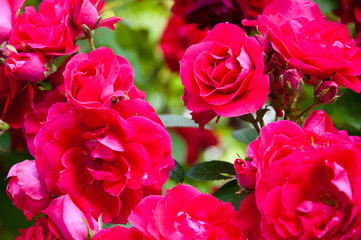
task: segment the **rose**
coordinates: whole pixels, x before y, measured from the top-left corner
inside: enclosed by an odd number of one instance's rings
[[[40,178],[35,165],[35,161],[24,160],[24,161],[13,165],[8,174],[7,178],[10,178],[6,191],[8,196],[11,200],[15,206],[24,211],[24,214],[28,220],[30,220],[48,206],[48,205],[52,198],[51,194],[47,190],[45,184],[41,178]]]
[[[8,123],[11,127],[16,128],[21,128],[23,124],[25,114],[31,111],[31,105],[33,100],[34,90],[33,85],[26,81],[9,78],[5,75],[4,65],[0,65],[0,108],[1,110],[0,115],[0,119]]]
[[[246,4],[247,8],[247,13],[248,19],[255,19],[262,13],[264,9],[272,0],[243,0],[244,4]]]
[[[241,26],[241,20],[246,17],[247,8],[244,2],[240,0],[198,0],[188,9],[185,15],[184,19],[186,23],[196,23],[199,29],[204,29],[207,27],[213,28],[218,23],[228,22]]]
[[[42,54],[37,54],[32,52],[26,53],[21,53],[23,52],[18,53],[12,52],[9,56],[6,61],[5,68],[5,72],[8,77],[10,77],[21,80],[25,80],[33,82],[37,82],[42,80],[46,77],[46,73],[47,69],[45,65],[47,61],[46,57]]]
[[[271,163],[296,151],[308,150],[314,148],[322,148],[329,145],[340,143],[347,145],[351,145],[360,142],[360,137],[354,136],[349,136],[346,131],[340,131],[335,128],[334,127],[330,118],[323,110],[312,112],[305,121],[304,125],[302,128],[290,121],[283,120],[271,123],[261,129],[260,135],[257,139],[250,143],[247,149],[247,156],[252,160],[252,164],[258,168],[257,179],[266,170]]]
[[[230,203],[223,203],[211,195],[201,193],[193,187],[180,184],[167,191],[164,196],[149,196],[143,199],[132,212],[128,219],[133,226],[141,231],[147,238],[154,239],[246,239],[246,229],[243,221],[236,212]]]
[[[33,239],[40,240],[55,240],[60,238],[59,234],[57,232],[53,233],[49,228],[48,222],[48,218],[42,217],[40,218],[35,219],[35,226],[32,226],[26,229],[20,229],[19,231],[21,235],[16,238],[16,240],[35,240]]]
[[[56,195],[67,194],[84,197],[88,200],[94,214],[98,217],[102,214],[104,222],[124,222],[130,212],[143,197],[149,194],[160,194],[163,183],[168,179],[168,175],[174,164],[171,155],[170,137],[153,109],[146,101],[139,99],[137,100],[125,100],[117,102],[108,109],[84,109],[80,112],[75,111],[68,103],[56,103],[48,111],[47,121],[43,123],[41,128],[35,138],[34,143],[36,151],[35,158],[39,174],[44,180],[49,191]]]
[[[0,20],[1,24],[0,35],[0,44],[8,40],[9,37],[13,26],[13,22],[14,22],[16,18],[16,14],[19,9],[23,4],[25,0],[17,0],[13,1],[9,0],[5,0],[0,2],[1,13]]]
[[[186,50],[190,45],[195,44],[199,42],[205,37],[206,31],[202,31],[197,28],[194,24],[185,24],[180,16],[175,15],[170,18],[162,36],[160,44],[162,50],[167,64],[169,68],[173,71],[179,71],[179,62],[183,57]]]
[[[361,216],[359,210],[361,206],[360,190],[358,184],[361,179],[361,155],[359,146],[355,146],[340,144],[335,144],[322,148],[318,148],[307,151],[297,151],[271,164],[257,182],[255,194],[257,206],[261,215],[260,225],[262,236],[266,239],[359,239],[361,235]]]
[[[9,44],[15,46],[15,48],[21,51],[30,50],[50,55],[66,55],[74,53],[78,50],[78,46],[74,45],[74,39],[80,32],[72,28],[68,12],[61,1],[52,0],[42,1],[39,7],[39,12],[35,11],[34,7],[30,6],[25,8],[25,12],[21,14],[16,20],[9,40]]]
[[[75,55],[67,64],[63,73],[65,90],[69,102],[73,104],[77,108],[89,108],[108,107],[112,104],[120,100],[129,98],[132,99],[140,98],[144,99],[145,97],[144,93],[138,90],[133,83],[133,70],[130,64],[123,58],[114,54],[109,48],[102,47],[92,51],[88,54],[82,53]]]
[[[249,161],[245,161],[242,159],[236,159],[234,163],[234,167],[236,172],[237,178],[239,185],[245,188],[250,189],[254,189],[255,187],[257,168]]]
[[[197,122],[207,123],[210,119],[216,115],[227,117],[233,117],[255,112],[263,106],[267,99],[269,92],[269,85],[268,76],[263,74],[264,69],[263,60],[263,49],[254,38],[247,37],[243,30],[237,26],[232,24],[222,23],[210,30],[203,41],[188,48],[183,58],[180,63],[180,76],[185,89],[183,99],[187,108],[193,112],[193,115]]]
[[[360,49],[356,47],[354,40],[349,37],[349,33],[347,29],[344,25],[324,20],[320,10],[315,3],[307,0],[298,1],[286,0],[273,0],[265,9],[256,21],[244,21],[243,23],[248,26],[253,26],[257,25],[262,35],[269,38],[277,57],[283,65],[301,70],[303,74],[311,75],[319,80],[323,80],[330,79],[339,85],[351,89],[356,92],[361,92],[361,83],[357,76],[361,74],[360,63],[361,65]]]
[[[41,211],[49,217],[49,226],[53,231],[57,230],[62,239],[75,239],[84,240],[88,239],[88,227],[89,231],[93,231],[98,230],[99,227],[97,222],[91,215],[91,210],[89,204],[87,200],[81,197],[72,197],[68,195],[63,195],[56,199],[53,199],[49,205],[46,209]]]

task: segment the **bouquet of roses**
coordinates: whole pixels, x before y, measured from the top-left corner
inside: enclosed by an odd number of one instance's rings
[[[34,222],[34,226],[21,230],[17,239],[130,239],[170,239],[361,239],[361,192],[358,188],[361,178],[361,138],[335,128],[330,116],[320,108],[333,103],[339,98],[361,92],[361,54],[359,33],[355,42],[344,23],[355,22],[355,32],[360,31],[361,7],[356,1],[340,1],[340,7],[333,12],[344,22],[329,21],[316,3],[308,0],[272,0],[256,1],[234,0],[174,0],[171,17],[160,42],[166,62],[173,71],[178,72],[184,89],[183,101],[198,129],[188,128],[195,124],[181,116],[159,115],[145,99],[145,93],[134,86],[134,70],[127,60],[109,48],[95,46],[94,38],[99,28],[105,27],[113,30],[120,19],[116,17],[103,18],[104,0],[43,0],[36,11],[32,6],[23,8],[24,0],[1,0],[0,55],[0,107],[1,131],[19,131],[32,158],[12,165],[7,175],[8,183],[6,191],[14,206],[22,210],[26,219]],[[209,129],[211,120],[224,118],[251,125],[232,132],[233,138],[249,144],[244,157],[235,155],[233,163],[217,160],[200,162],[184,172],[183,165],[173,159],[169,131],[177,131],[189,145],[187,164],[194,164],[200,148],[217,144],[217,140]],[[186,179],[198,180],[224,180],[223,184],[213,194],[203,193],[193,186],[181,183]],[[178,184],[162,191],[168,179]],[[87,40],[89,52],[78,45]]]

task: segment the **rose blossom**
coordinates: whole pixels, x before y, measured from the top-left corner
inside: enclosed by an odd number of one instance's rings
[[[261,222],[255,225],[260,227],[262,236],[266,239],[361,239],[361,216],[360,212],[361,202],[361,193],[359,189],[359,183],[361,179],[361,156],[360,147],[341,144],[334,144],[323,148],[318,148],[305,151],[297,151],[272,163],[262,175],[257,183],[255,193],[257,206],[261,215]]]
[[[0,17],[1,26],[0,33],[0,44],[8,40],[9,37],[13,26],[14,20],[15,22],[17,12],[19,9],[23,4],[25,0],[2,0],[0,3],[1,14]]]
[[[263,49],[254,38],[247,37],[243,30],[236,25],[225,23],[216,25],[212,30],[210,30],[203,41],[188,48],[181,62],[180,72],[180,76],[185,89],[183,99],[187,108],[193,112],[193,116],[196,121],[205,124],[213,117],[217,115],[227,117],[233,117],[255,112],[263,106],[267,99],[269,92],[269,85],[268,76],[263,74],[264,69],[263,58]]]
[[[88,226],[90,231],[96,231],[99,227],[97,222],[91,215],[91,210],[89,204],[85,198],[79,197],[72,197],[68,195],[63,195],[58,198],[52,200],[48,207],[45,210],[41,211],[49,217],[49,228],[54,232],[58,233],[63,237],[60,239],[68,240],[75,239],[80,240],[84,240],[88,239]]]
[[[32,52],[26,53],[21,52],[19,53],[12,52],[9,56],[6,61],[5,68],[5,72],[8,77],[10,77],[21,80],[25,80],[33,82],[37,82],[42,80],[46,77],[46,73],[47,69],[45,66],[47,60],[45,56],[41,54],[37,54]]]
[[[250,161],[246,161],[242,159],[236,159],[234,163],[234,167],[237,175],[237,178],[239,185],[245,188],[250,189],[254,189],[255,187],[257,169]]]
[[[102,214],[104,222],[124,222],[130,212],[143,197],[149,194],[161,194],[161,188],[174,164],[171,155],[170,137],[153,109],[146,101],[140,99],[136,100],[125,100],[117,102],[107,109],[84,109],[80,112],[74,111],[69,103],[56,103],[48,111],[47,121],[43,123],[41,128],[35,138],[34,143],[36,151],[35,158],[39,174],[44,180],[49,191],[56,195],[65,194],[78,195],[87,199],[96,217]]]
[[[57,231],[53,232],[49,229],[48,220],[48,218],[42,217],[40,218],[35,219],[35,226],[32,226],[26,229],[20,229],[19,231],[21,235],[16,238],[16,240],[56,240],[60,238],[60,236],[58,232]]]
[[[8,184],[6,190],[9,197],[12,201],[15,206],[24,211],[24,214],[29,221],[35,216],[40,213],[41,210],[45,209],[48,205],[52,198],[51,194],[47,190],[44,181],[40,178],[35,165],[35,161],[24,160],[24,161],[13,165],[8,174],[7,178],[11,178]]]
[[[149,196],[143,199],[139,205],[134,209],[129,217],[130,223],[150,239],[224,239],[246,239],[246,229],[243,221],[236,212],[230,203],[223,203],[211,195],[201,193],[193,187],[180,184],[167,191],[164,196]]]
[[[243,23],[248,26],[257,26],[264,37],[268,37],[276,54],[277,59],[284,65],[301,70],[303,74],[311,75],[319,80],[331,79],[339,85],[351,89],[356,92],[361,92],[361,82],[357,77],[361,72],[361,61],[360,54],[361,50],[355,45],[355,41],[350,38],[348,30],[344,25],[324,20],[320,10],[315,3],[307,0],[291,1],[293,0],[273,0],[265,9],[258,19],[253,21],[244,21]]]
[[[127,229],[123,227],[119,226],[115,226],[109,229],[105,228],[96,233],[91,239],[94,240],[106,240],[104,239],[113,240],[136,240],[133,238],[128,237],[127,233]]]
[[[88,54],[82,53],[75,55],[66,65],[63,73],[65,90],[69,102],[73,104],[77,108],[88,108],[109,107],[111,104],[120,100],[129,98],[132,99],[140,98],[144,99],[145,97],[144,93],[136,88],[133,83],[133,69],[126,59],[116,55],[109,48],[102,47],[92,51]]]
[[[258,168],[257,178],[274,162],[294,152],[299,151],[307,150],[315,148],[320,148],[337,143],[341,143],[347,145],[352,145],[360,141],[360,137],[349,137],[346,131],[340,131],[335,128],[334,127],[329,116],[324,111],[320,110],[321,111],[312,111],[306,120],[302,128],[293,122],[282,120],[271,123],[261,129],[260,135],[257,139],[250,143],[247,149],[247,156],[252,160],[252,164]]]

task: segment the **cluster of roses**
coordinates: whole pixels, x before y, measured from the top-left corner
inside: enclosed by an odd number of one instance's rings
[[[183,99],[194,120],[203,126],[215,117],[238,117],[253,124],[261,135],[250,144],[247,150],[248,161],[237,159],[235,165],[239,184],[250,192],[240,205],[240,213],[246,225],[246,230],[240,239],[361,239],[361,214],[360,209],[361,197],[357,184],[361,176],[361,137],[349,137],[347,132],[335,129],[330,118],[322,111],[313,111],[306,120],[302,128],[295,123],[302,123],[302,116],[315,106],[324,103],[332,103],[337,97],[341,88],[347,88],[361,93],[361,50],[350,36],[345,25],[328,21],[323,17],[319,8],[315,3],[307,0],[273,0],[255,20],[242,20],[243,25],[256,27],[260,34],[249,38],[241,27],[230,23],[221,23],[214,26],[206,35],[202,41],[189,47],[180,63],[180,77],[185,88]],[[314,100],[310,106],[302,110],[299,106],[305,83],[314,88]],[[284,119],[264,126],[263,117],[268,107],[263,108],[267,100],[276,111],[276,115]]]
[[[96,221],[100,219],[105,223],[126,223],[131,210],[147,195],[160,194],[174,163],[171,154],[170,138],[158,116],[150,105],[144,100],[145,94],[136,88],[133,82],[133,70],[127,60],[114,54],[110,49],[102,47],[92,51],[88,54],[82,53],[74,54],[78,49],[76,40],[88,38],[92,48],[94,29],[104,26],[114,29],[114,24],[121,19],[114,17],[103,20],[99,14],[105,1],[91,0],[42,0],[37,13],[33,7],[26,7],[24,13],[19,10],[24,1],[11,1],[5,0],[1,15],[1,22],[7,27],[1,28],[0,102],[1,108],[0,118],[13,128],[21,129],[27,142],[28,150],[35,160],[28,160],[15,164],[9,171],[7,192],[14,205],[23,211],[26,218],[30,220],[40,214],[35,220],[35,226],[20,231],[21,235],[16,239],[88,239],[97,233],[96,239],[102,239],[103,234],[107,234],[107,230],[100,231],[102,225]],[[68,56],[58,70],[55,65],[64,56]]]

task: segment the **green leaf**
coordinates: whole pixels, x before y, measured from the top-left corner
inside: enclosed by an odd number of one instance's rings
[[[157,116],[159,116],[163,123],[166,128],[175,127],[194,127],[198,128],[198,124],[197,124],[192,120],[188,118],[179,115],[171,114],[160,114]]]
[[[185,173],[181,165],[175,160],[174,161],[175,165],[172,171],[170,172],[169,177],[171,179],[179,183],[182,183],[184,180]]]
[[[235,179],[228,182],[219,188],[213,195],[215,197],[219,200],[225,202],[231,202],[234,208],[238,211],[241,202],[248,193],[247,191],[243,191],[239,193],[240,188],[238,184],[237,179]]]
[[[246,127],[248,128],[244,128],[231,132],[231,136],[238,141],[242,143],[248,144],[254,140],[258,137],[258,134],[256,130],[250,127]]]
[[[331,118],[333,122],[338,129],[342,129],[354,133],[359,133],[361,129],[361,121],[360,123],[361,115],[361,110],[360,106],[361,98],[361,94],[356,93],[350,90],[347,90],[335,103],[326,105],[325,104],[324,109]]]
[[[223,161],[214,160],[214,161],[203,162],[196,165],[189,169],[187,173],[186,172],[186,177],[188,177],[197,180],[219,180],[228,179],[235,175],[236,175],[234,167],[231,163]]]
[[[311,0],[314,2],[319,6],[322,13],[322,14],[326,14],[329,13],[334,10],[339,8],[339,0]]]
[[[237,179],[235,179],[228,182],[219,188],[213,195],[215,197],[219,200],[225,202],[230,202],[233,196],[240,188],[238,184]]]

